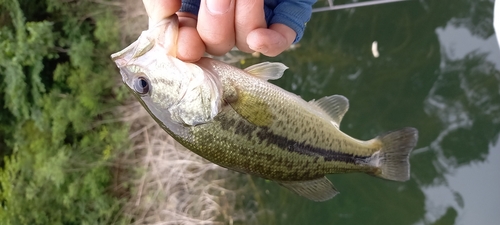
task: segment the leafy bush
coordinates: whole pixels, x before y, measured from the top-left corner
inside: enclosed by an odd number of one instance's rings
[[[114,155],[127,146],[127,127],[114,120],[113,109],[121,100],[116,98],[125,90],[117,88],[117,77],[115,67],[109,58],[110,54],[118,49],[119,32],[115,16],[105,4],[98,4],[92,1],[74,1],[52,0],[39,1],[21,0],[0,0],[0,78],[0,102],[5,106],[0,115],[0,180],[0,224],[101,224],[120,223],[124,221],[118,214],[122,203],[112,195],[110,165]]]

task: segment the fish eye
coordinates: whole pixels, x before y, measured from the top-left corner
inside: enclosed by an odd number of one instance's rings
[[[142,94],[147,94],[150,90],[150,83],[148,79],[144,77],[138,77],[134,82],[134,89],[137,93]]]

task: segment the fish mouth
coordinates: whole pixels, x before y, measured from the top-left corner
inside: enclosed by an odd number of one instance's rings
[[[123,82],[126,83],[130,88],[132,78],[136,76],[133,70],[131,72],[130,66],[134,64],[146,61],[149,59],[153,59],[155,58],[150,56],[146,54],[154,49],[155,54],[165,54],[176,58],[178,30],[178,16],[175,14],[160,21],[156,24],[150,26],[148,30],[142,32],[138,39],[122,50],[111,55],[111,58],[120,70]],[[147,55],[146,57],[140,57]]]
[[[130,88],[132,87],[131,85],[131,81],[134,76],[135,76],[133,72],[132,72],[128,69],[125,67],[121,67],[120,69],[120,73],[122,77],[122,81]]]
[[[156,25],[150,26],[148,30],[142,32],[138,39],[128,46],[122,50],[111,55],[111,59],[116,63],[119,68],[126,66],[128,62],[137,58],[143,55],[149,51],[155,46],[160,46],[166,54],[171,56],[176,57],[177,48],[178,30],[178,18],[176,14],[175,14],[160,21]]]

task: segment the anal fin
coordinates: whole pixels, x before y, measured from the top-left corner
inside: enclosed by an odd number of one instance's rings
[[[281,185],[293,191],[299,195],[309,199],[313,201],[324,201],[328,200],[332,198],[339,193],[330,181],[326,177],[322,177],[314,180],[300,181],[276,181]]]

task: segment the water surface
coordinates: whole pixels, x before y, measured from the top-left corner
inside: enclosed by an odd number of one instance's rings
[[[384,132],[408,126],[416,127],[420,133],[419,143],[411,156],[411,181],[400,183],[383,180],[362,174],[328,175],[341,194],[329,201],[322,203],[312,202],[296,195],[274,183],[258,178],[250,178],[258,186],[254,189],[256,202],[246,204],[261,209],[255,217],[259,224],[473,224],[481,225],[497,224],[500,219],[500,140],[500,52],[494,34],[492,24],[493,0],[419,0],[328,12],[315,13],[298,48],[273,59],[259,59],[284,62],[290,68],[276,84],[309,100],[332,94],[342,94],[350,100],[350,108],[341,124],[341,130],[354,137],[361,139],[370,139]],[[375,58],[371,51],[374,40],[378,43],[379,58]],[[349,1],[334,1],[339,4]]]

